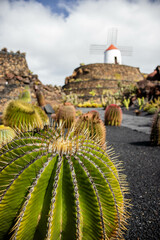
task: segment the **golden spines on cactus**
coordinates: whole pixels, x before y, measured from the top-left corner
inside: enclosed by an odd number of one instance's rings
[[[76,120],[75,125],[75,134],[79,134],[83,132],[87,129],[91,137],[99,141],[100,146],[105,148],[106,134],[106,127],[105,127],[103,122],[100,118],[100,117],[99,113],[95,110],[93,110],[88,112],[84,114],[83,114]]]
[[[111,104],[107,107],[106,107],[104,119],[105,125],[118,126],[120,126],[122,121],[122,111],[120,107],[118,105],[114,104]]]
[[[25,102],[22,100],[11,100],[7,105],[3,113],[3,122],[5,126],[10,126],[10,127],[15,129],[18,131],[28,131],[32,130],[37,127],[38,128],[43,129],[43,128],[46,123],[46,122],[43,121],[41,110],[37,110],[38,107],[36,107],[30,103]]]
[[[39,132],[24,133],[21,137],[16,138],[6,146],[1,149],[0,176],[0,240],[10,237],[17,240],[48,239],[69,239],[80,240],[123,239],[123,231],[126,225],[128,201],[125,196],[127,189],[127,185],[116,166],[120,164],[109,148],[105,151],[97,145],[97,142],[90,137],[86,130],[85,134],[77,136],[73,128],[65,136],[61,127],[54,129],[43,130]]]
[[[15,131],[11,128],[7,126],[1,125],[0,126],[0,147],[5,144],[12,140],[16,135]]]

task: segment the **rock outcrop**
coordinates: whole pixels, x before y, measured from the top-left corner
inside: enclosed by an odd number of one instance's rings
[[[65,79],[65,84],[63,87],[64,93],[68,94],[72,92],[78,94],[79,98],[79,99],[88,100],[92,98],[92,99],[96,99],[96,101],[100,100],[101,96],[102,95],[104,90],[111,90],[114,94],[118,89],[118,83],[119,81],[126,85],[134,84],[138,81],[143,80],[144,78],[142,74],[138,68],[124,65],[114,64],[100,63],[96,63],[98,64],[93,64],[83,65],[77,68],[73,71],[73,74]]]
[[[12,52],[8,52],[6,48],[5,48],[0,51],[0,112],[3,112],[4,107],[7,101],[17,98],[20,93],[24,89],[25,85],[29,85],[31,90],[32,101],[36,103],[36,97],[34,89],[34,85],[38,85],[39,87],[43,92],[46,99],[46,103],[53,105],[61,102],[62,98],[61,91],[61,87],[54,86],[50,85],[43,85],[41,81],[38,79],[38,75],[34,74],[29,70],[25,56],[25,53],[20,53],[18,50],[16,53]]]
[[[138,88],[137,93],[137,97],[144,97],[149,99],[147,100],[152,100],[156,98],[160,97],[160,66],[157,66],[153,72],[147,75],[146,79],[145,79],[141,81],[137,82]]]

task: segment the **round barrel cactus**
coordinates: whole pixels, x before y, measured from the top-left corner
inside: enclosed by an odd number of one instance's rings
[[[20,240],[45,239],[63,239],[74,240],[85,239],[89,240],[112,239],[123,239],[123,229],[125,229],[127,215],[126,208],[128,204],[125,196],[126,188],[125,180],[123,180],[111,158],[110,153],[107,153],[96,144],[96,142],[89,138],[89,134],[76,136],[73,129],[64,136],[63,129],[59,128],[56,129],[40,130],[40,132],[25,133],[20,137],[16,138],[1,149],[0,174],[0,239],[8,239],[8,238]]]
[[[63,123],[63,126],[66,128],[70,128],[75,120],[76,112],[75,108],[72,104],[68,103],[64,103],[64,105],[60,106],[60,107],[56,115],[57,122],[59,123]]]
[[[81,133],[87,129],[88,129],[89,133],[92,138],[97,140],[98,143],[98,140],[101,147],[105,147],[106,135],[106,127],[105,127],[103,122],[100,118],[98,111],[94,110],[93,110],[81,115],[77,120],[75,124],[75,128],[76,134],[77,134]]]
[[[13,139],[16,135],[15,131],[11,128],[3,125],[0,125],[0,147]]]
[[[150,140],[152,145],[160,145],[160,108],[154,115],[151,129]]]
[[[15,129],[18,131],[28,131],[33,129],[37,127],[42,129],[46,124],[47,118],[47,116],[44,117],[44,115],[42,112],[43,110],[38,107],[35,106],[30,103],[25,102],[22,100],[11,100],[8,104],[4,110],[3,115],[3,124],[6,126],[10,126],[10,127]],[[45,117],[45,122],[44,120]],[[43,114],[43,118],[42,116]]]
[[[105,125],[118,126],[120,126],[122,121],[122,111],[120,107],[118,105],[114,104],[111,104],[106,108],[105,113]]]

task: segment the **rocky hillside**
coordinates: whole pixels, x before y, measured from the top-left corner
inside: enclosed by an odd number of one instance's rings
[[[117,87],[119,81],[123,84],[127,85],[134,84],[139,81],[144,79],[143,75],[142,74],[138,68],[124,65],[114,64],[100,63],[96,63],[98,64],[93,64],[83,65],[77,68],[73,71],[73,74],[65,79],[65,84],[63,87],[64,92],[67,94],[71,93],[70,92],[78,94],[79,98],[83,99],[84,100],[88,100],[91,98],[93,98],[97,100],[100,99],[101,95],[102,95],[104,90],[111,90],[112,92],[116,92],[118,88],[118,85]]]
[[[54,87],[51,85],[43,85],[41,81],[39,80],[37,75],[34,74],[29,70],[25,56],[25,53],[20,53],[19,51],[15,53],[11,52],[8,52],[6,48],[5,48],[0,51],[0,112],[4,112],[3,111],[5,105],[9,100],[17,98],[18,96],[25,87],[27,85],[29,85],[31,90],[32,102],[36,102],[35,92],[33,88],[35,84],[42,90],[44,94],[46,99],[46,103],[50,103],[52,105],[59,103],[62,101],[62,97],[61,93],[62,91],[61,87]]]

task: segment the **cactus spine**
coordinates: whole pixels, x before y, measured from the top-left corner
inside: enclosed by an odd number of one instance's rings
[[[97,240],[102,239],[123,239],[122,231],[126,224],[126,211],[127,201],[125,198],[125,184],[114,164],[109,152],[107,153],[96,144],[96,142],[84,135],[74,136],[74,129],[64,137],[62,129],[57,128],[57,130],[51,129],[37,133],[31,133],[23,134],[21,138],[17,138],[1,149],[0,176],[0,190],[1,194],[0,199],[0,239],[7,239],[8,235],[12,238],[24,240],[29,239],[77,239]]]
[[[44,116],[40,109],[38,110],[37,108],[39,107],[33,107],[35,106],[31,104],[23,101],[24,100],[11,100],[8,104],[4,110],[3,117],[3,124],[6,126],[10,126],[10,127],[15,129],[18,131],[28,131],[33,129],[37,127],[42,129],[46,123],[47,120],[43,121],[44,120],[41,116],[43,115]]]
[[[91,110],[93,111],[89,111],[89,112],[82,115],[78,118],[75,124],[75,128],[76,134],[78,134],[88,129],[89,133],[90,133],[90,137],[99,141],[100,146],[105,148],[106,133],[106,129],[103,122],[100,118],[99,113],[95,110]]]
[[[122,111],[120,107],[118,105],[114,104],[111,104],[106,108],[105,113],[105,125],[118,126],[120,126],[122,121]]]
[[[160,108],[154,115],[153,119],[153,123],[152,124],[150,138],[151,144],[156,145],[160,145]]]

